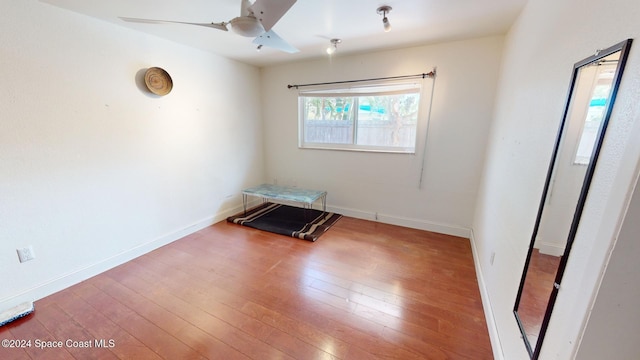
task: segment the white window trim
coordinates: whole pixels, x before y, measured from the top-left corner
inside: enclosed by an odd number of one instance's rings
[[[428,114],[431,106],[431,94],[425,94],[425,90],[432,87],[424,86],[423,81],[414,80],[408,81],[382,81],[370,84],[349,85],[341,84],[330,86],[320,86],[304,90],[298,91],[298,148],[303,149],[330,150],[385,153],[416,154],[417,152],[421,133],[428,127],[426,114]],[[417,116],[416,129],[416,134],[413,147],[390,147],[370,145],[327,143],[321,143],[305,142],[304,108],[303,104],[305,96],[316,97],[338,97],[343,96],[356,97],[369,95],[373,93],[381,96],[408,93],[418,93],[420,96],[420,102]],[[387,91],[381,91],[380,88],[385,88]],[[354,137],[356,132],[354,128]]]

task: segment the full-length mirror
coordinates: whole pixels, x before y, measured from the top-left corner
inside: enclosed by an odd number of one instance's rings
[[[574,64],[568,96],[549,167],[514,308],[514,313],[528,351],[533,359],[537,359],[561,282],[567,260],[578,226],[616,95],[630,46],[631,38]]]

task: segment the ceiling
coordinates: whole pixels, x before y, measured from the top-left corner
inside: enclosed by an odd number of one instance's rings
[[[351,53],[366,52],[506,33],[527,0],[299,0],[272,29],[301,52],[290,54],[264,47],[259,53],[251,39],[233,33],[205,27],[177,24],[147,24],[124,22],[118,17],[125,17],[203,23],[228,21],[240,14],[240,0],[46,0],[40,1],[102,20],[164,38],[257,66],[265,66],[297,60],[328,56],[325,51],[331,38],[340,38],[342,42],[333,56]],[[382,16],[375,11],[382,5],[389,5],[394,9],[387,15],[392,27],[391,32],[383,32]]]

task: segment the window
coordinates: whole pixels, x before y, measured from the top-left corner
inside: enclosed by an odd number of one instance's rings
[[[588,165],[590,161],[597,137],[600,128],[604,117],[604,112],[611,93],[612,84],[617,63],[611,64],[600,65],[595,72],[594,77],[594,84],[589,84],[592,88],[591,98],[577,148],[574,160],[574,165]]]
[[[419,83],[399,83],[393,84],[361,85],[356,87],[301,91],[299,95],[299,147],[307,148],[415,153],[416,141],[421,99],[421,87]]]

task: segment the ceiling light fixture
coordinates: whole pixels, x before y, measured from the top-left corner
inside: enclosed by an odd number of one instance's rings
[[[391,25],[386,15],[392,10],[392,7],[385,5],[378,8],[376,9],[377,13],[383,16],[383,23],[384,31],[388,33],[391,29]]]
[[[331,55],[337,51],[337,44],[341,43],[341,39],[340,39],[335,38],[330,40],[331,45],[326,49],[327,54]]]

